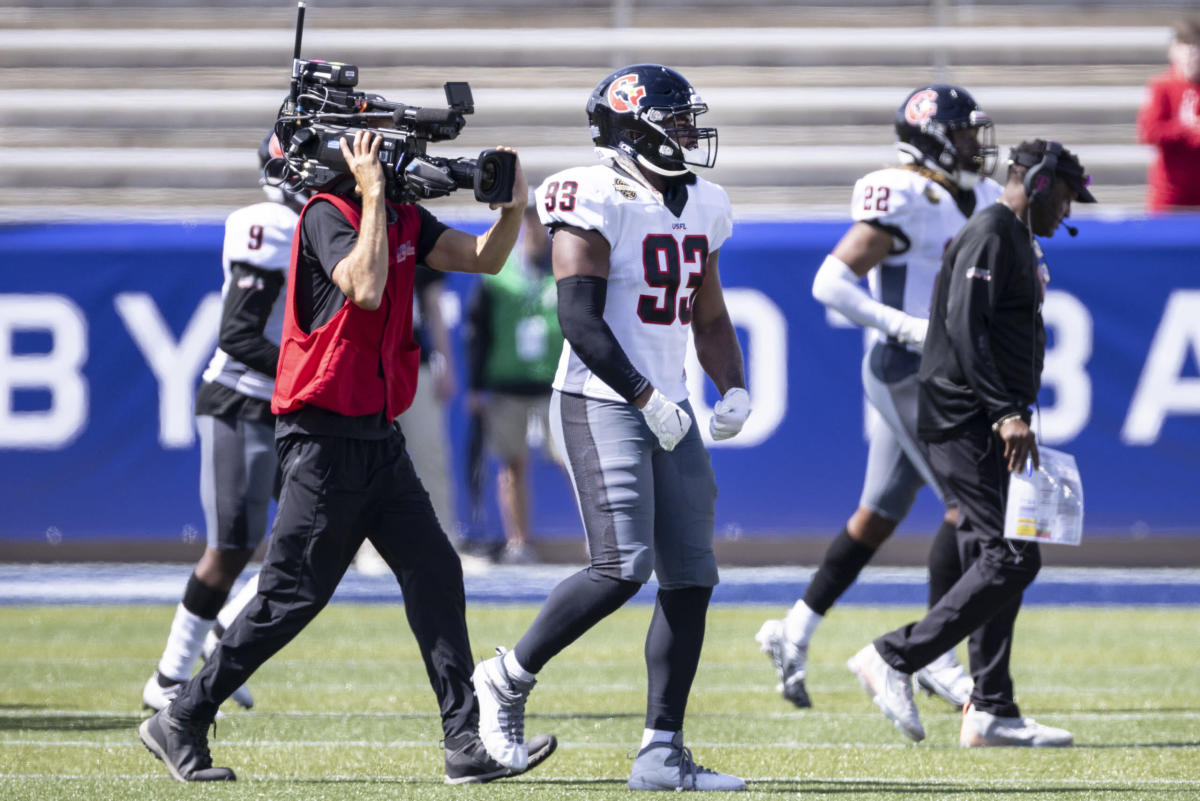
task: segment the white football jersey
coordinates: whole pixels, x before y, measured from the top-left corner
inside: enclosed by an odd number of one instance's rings
[[[290,266],[292,241],[299,217],[296,211],[280,203],[262,202],[234,210],[226,220],[222,262],[224,277],[221,293],[224,300],[229,290],[232,279],[231,264],[238,262],[245,263],[264,271],[277,271],[284,277],[284,286],[277,297],[264,331],[264,336],[275,344],[280,344],[286,296],[286,283]],[[205,381],[215,382],[248,396],[269,401],[273,391],[274,379],[248,367],[218,348],[202,376]]]
[[[859,180],[854,188],[851,210],[853,220],[878,222],[893,232],[894,250],[868,276],[870,291],[876,300],[916,317],[928,318],[934,280],[940,271],[944,249],[967,221],[951,193],[939,183],[911,169],[889,167],[869,173]],[[1003,188],[990,178],[983,178],[974,189],[977,212],[1000,199]],[[887,337],[883,332],[870,328],[871,342]]]
[[[661,194],[611,162],[565,170],[547,178],[535,193],[541,222],[547,226],[564,225],[600,232],[612,247],[604,319],[634,367],[671,401],[678,403],[688,398],[684,369],[694,293],[705,277],[707,256],[721,247],[732,232],[732,212],[726,192],[719,186],[700,178],[687,187],[688,199],[679,217],[665,206]],[[559,390],[598,399],[624,401],[622,397],[591,372],[565,341],[553,387]]]

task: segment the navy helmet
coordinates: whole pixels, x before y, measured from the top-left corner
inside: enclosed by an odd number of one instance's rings
[[[997,157],[993,122],[964,88],[943,84],[935,84],[918,88],[909,94],[895,113],[895,128],[898,148],[906,158],[943,174],[962,188],[972,188],[983,176],[990,176],[995,169]],[[976,136],[968,139],[955,135],[962,130],[973,130]]]
[[[605,77],[594,89],[586,105],[593,141],[598,146],[612,149],[654,172],[664,176],[687,175],[691,166],[711,167],[715,164],[717,149],[717,130],[712,127],[700,128],[695,125],[695,118],[709,109],[687,80],[675,70],[656,64],[638,64],[622,68]]]

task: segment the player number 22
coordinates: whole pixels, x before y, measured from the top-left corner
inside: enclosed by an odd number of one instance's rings
[[[867,186],[864,192],[863,209],[869,211],[873,209],[880,212],[888,212],[888,199],[890,195],[890,188],[886,186],[875,187]]]

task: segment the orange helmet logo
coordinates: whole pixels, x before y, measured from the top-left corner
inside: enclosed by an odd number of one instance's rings
[[[911,97],[906,105],[904,115],[907,122],[917,126],[934,115],[937,111],[937,92],[931,89],[927,89],[916,93]]]
[[[636,111],[639,103],[646,93],[645,89],[638,82],[638,77],[634,72],[619,77],[611,83],[607,93],[607,103],[615,112],[624,113]]]

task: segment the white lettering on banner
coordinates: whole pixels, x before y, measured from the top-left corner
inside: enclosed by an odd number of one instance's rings
[[[700,365],[690,337],[686,365],[687,383],[696,420],[705,441],[710,447],[746,448],[761,444],[777,430],[786,415],[788,401],[787,364],[787,321],[779,307],[765,294],[757,290],[745,288],[726,288],[723,294],[733,326],[747,333],[747,378],[753,411],[741,432],[731,439],[715,442],[709,437],[708,422],[713,412],[705,401],[704,388],[708,378]]]
[[[86,425],[88,410],[88,386],[81,370],[88,356],[87,320],[81,309],[68,297],[52,294],[0,294],[0,448],[54,449],[66,446],[80,434]],[[47,353],[18,354],[13,352],[13,335],[14,331],[44,331],[50,334],[51,346]],[[20,412],[14,409],[14,391],[19,389],[45,390],[50,395],[50,409]]]
[[[195,436],[193,416],[195,387],[198,377],[216,345],[222,305],[219,293],[208,293],[201,301],[177,343],[151,297],[145,293],[121,293],[115,297],[114,304],[132,338],[144,356],[159,385],[159,442],[165,448],[187,448],[192,446]]]
[[[1166,417],[1173,414],[1200,415],[1200,378],[1181,376],[1189,355],[1200,361],[1200,290],[1177,290],[1169,296],[1164,313],[1156,332],[1121,432],[1122,441],[1130,445],[1148,446],[1157,442]]]
[[[1041,408],[1041,433],[1046,444],[1064,443],[1074,439],[1086,426],[1090,418],[1092,398],[1092,385],[1086,366],[1093,353],[1093,319],[1087,307],[1073,295],[1061,290],[1047,291],[1043,311],[1045,327],[1053,329],[1054,346],[1046,351],[1042,377],[1042,387],[1054,387],[1055,403]]]

